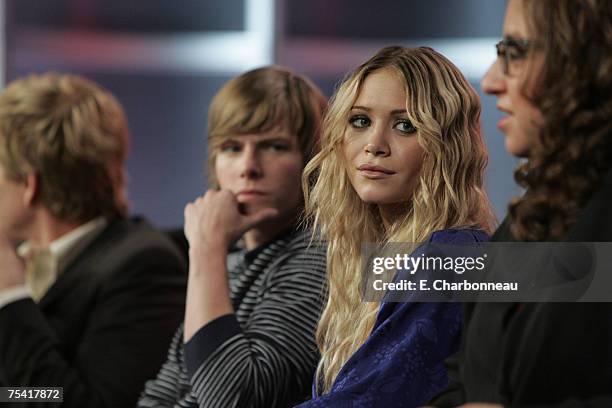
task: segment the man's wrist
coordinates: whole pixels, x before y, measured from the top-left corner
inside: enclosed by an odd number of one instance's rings
[[[200,265],[204,262],[207,262],[217,257],[225,262],[229,249],[229,245],[220,239],[220,241],[203,243],[199,245],[190,246],[189,251],[189,259],[190,265]]]

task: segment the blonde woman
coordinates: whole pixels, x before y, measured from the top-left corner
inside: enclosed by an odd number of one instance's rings
[[[456,67],[440,54],[428,48],[387,47],[383,49],[349,75],[336,92],[325,120],[321,152],[306,166],[303,178],[306,192],[307,213],[329,245],[327,259],[329,297],[318,328],[318,342],[322,355],[315,379],[314,398],[300,407],[343,406],[350,403],[360,407],[418,407],[449,383],[442,361],[458,347],[461,322],[460,306],[456,303],[364,302],[360,291],[362,280],[361,244],[365,242],[401,242],[466,243],[486,241],[494,220],[483,185],[483,173],[488,159],[479,126],[480,106],[476,93]]]

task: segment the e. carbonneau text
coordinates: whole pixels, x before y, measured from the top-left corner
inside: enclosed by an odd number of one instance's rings
[[[385,282],[382,280],[377,280],[373,281],[373,286],[374,290],[379,291],[427,291],[431,290],[438,291],[518,291],[518,282],[470,282],[466,280],[459,282],[451,282],[441,279],[431,281],[426,279],[423,279],[418,281],[402,280],[395,282]]]

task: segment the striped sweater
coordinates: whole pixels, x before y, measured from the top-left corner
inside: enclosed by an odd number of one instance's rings
[[[310,233],[290,231],[268,244],[241,255],[235,266],[230,268],[229,275],[230,294],[235,313],[219,317],[200,329],[187,344],[183,344],[183,330],[180,326],[170,346],[167,359],[155,379],[147,382],[138,404],[139,408],[164,407],[256,407],[266,408],[292,406],[308,398],[313,374],[318,358],[314,334],[323,302],[326,262],[324,249],[315,245],[309,246]]]

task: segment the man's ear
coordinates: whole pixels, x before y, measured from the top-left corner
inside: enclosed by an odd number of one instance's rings
[[[34,202],[39,193],[40,188],[38,176],[32,172],[28,172],[25,178],[24,185],[23,204],[30,207],[34,205]]]

